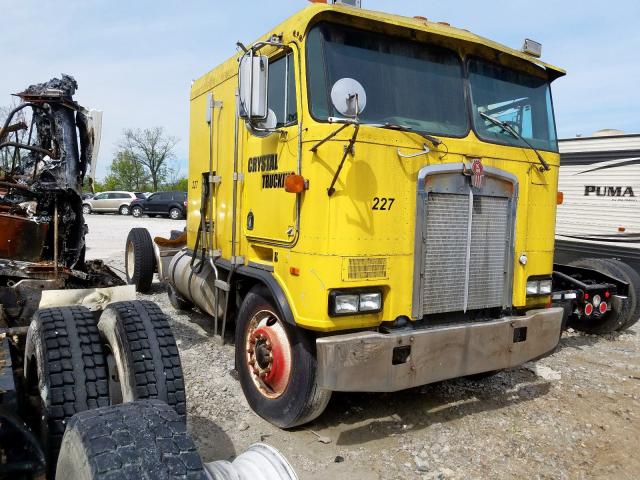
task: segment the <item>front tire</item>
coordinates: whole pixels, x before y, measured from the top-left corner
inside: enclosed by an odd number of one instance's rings
[[[142,217],[143,213],[143,211],[141,207],[135,206],[131,209],[131,213],[133,217],[138,218]]]
[[[82,211],[84,215],[88,215],[92,213],[92,209],[90,205],[88,204],[83,204],[82,209]]]
[[[259,286],[253,288],[246,296],[238,313],[235,336],[235,359],[241,385],[250,407],[264,419],[281,428],[290,428],[310,422],[319,416],[325,409],[331,397],[331,391],[318,388],[316,381],[317,369],[314,340],[311,334],[285,323],[265,287]]]

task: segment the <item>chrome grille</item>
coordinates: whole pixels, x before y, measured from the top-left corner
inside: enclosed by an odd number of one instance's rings
[[[505,251],[509,237],[509,199],[504,197],[476,196],[431,192],[424,199],[423,237],[422,304],[422,315],[438,313],[496,307],[503,306],[508,256]]]

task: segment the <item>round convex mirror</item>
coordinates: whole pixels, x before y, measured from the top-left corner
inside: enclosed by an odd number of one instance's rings
[[[261,137],[266,137],[274,133],[277,126],[277,117],[275,113],[272,109],[268,109],[267,117],[265,119],[255,123],[255,127],[257,127],[257,129],[250,126],[251,132],[254,136]]]
[[[361,114],[364,110],[366,106],[367,98],[365,90],[361,83],[354,79],[350,78],[342,78],[333,85],[331,92],[331,98],[333,105],[338,112],[345,117],[354,118]]]

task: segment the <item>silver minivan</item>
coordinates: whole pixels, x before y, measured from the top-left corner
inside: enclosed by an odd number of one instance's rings
[[[84,200],[82,210],[85,215],[95,212],[96,213],[113,213],[117,212],[123,215],[130,215],[130,203],[137,198],[144,198],[143,194],[138,192],[110,191],[96,194],[93,198]]]

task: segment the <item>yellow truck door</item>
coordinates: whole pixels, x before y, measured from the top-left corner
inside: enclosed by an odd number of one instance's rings
[[[268,85],[268,108],[274,112],[277,119],[277,127],[281,129],[279,133],[273,133],[265,137],[249,134],[243,150],[243,171],[245,176],[243,193],[241,222],[243,234],[248,240],[263,241],[270,243],[292,243],[295,238],[296,212],[296,194],[285,192],[284,182],[287,175],[296,173],[298,152],[297,144],[298,124],[294,55],[290,53],[270,61]]]

